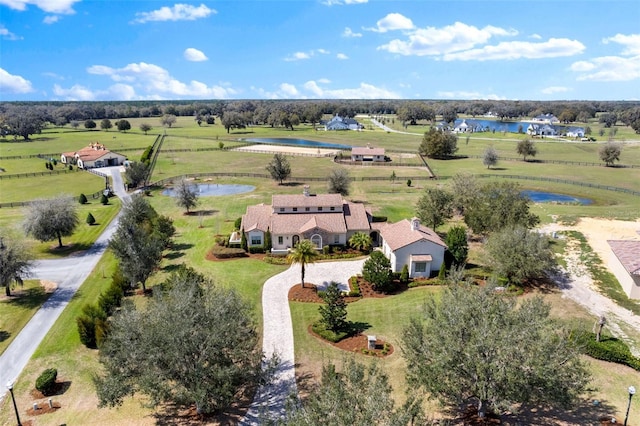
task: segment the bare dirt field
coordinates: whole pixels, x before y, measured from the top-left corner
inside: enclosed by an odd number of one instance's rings
[[[338,150],[334,149],[307,147],[299,147],[280,145],[257,144],[248,146],[240,147],[234,150],[239,151],[265,153],[279,153],[296,155],[315,156],[322,157],[338,155]]]

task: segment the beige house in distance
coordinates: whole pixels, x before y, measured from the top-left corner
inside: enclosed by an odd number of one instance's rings
[[[444,260],[446,245],[442,240],[433,230],[420,224],[419,219],[415,218],[410,220],[405,220],[392,224],[387,224],[380,229],[381,250],[390,261],[392,272],[400,272],[405,264],[408,265],[410,277],[428,277],[439,270]]]
[[[115,152],[109,151],[104,144],[96,143],[92,143],[87,147],[83,148],[78,151],[65,153],[61,154],[61,162],[64,164],[76,164],[78,168],[87,169],[97,167],[103,167],[123,165],[127,158],[126,156]]]
[[[612,251],[611,260],[609,263],[612,271],[618,280],[627,296],[632,299],[640,299],[640,241],[634,240],[607,240]]]
[[[244,230],[248,246],[253,247],[264,245],[267,229],[271,233],[272,253],[285,253],[303,239],[309,239],[319,249],[326,245],[346,245],[350,237],[357,232],[372,233],[371,226],[372,215],[363,204],[353,203],[344,200],[340,194],[310,194],[308,186],[304,186],[303,194],[287,195],[272,195],[272,205],[263,204],[248,206],[246,212],[242,217],[241,230]]]
[[[368,145],[364,147],[353,147],[351,153],[351,161],[363,161],[382,162],[386,161],[384,148],[374,148]]]

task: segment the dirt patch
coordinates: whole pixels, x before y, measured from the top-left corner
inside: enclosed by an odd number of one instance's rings
[[[61,408],[61,404],[57,402],[52,402],[51,407],[47,401],[42,401],[37,403],[36,403],[38,408],[35,410],[33,406],[26,411],[27,415],[32,416],[37,416],[54,412]],[[23,426],[26,423],[22,422]]]
[[[311,326],[308,327],[308,332],[316,338],[339,349],[349,352],[364,354],[369,356],[384,357],[391,355],[394,351],[394,347],[390,344],[380,339],[376,339],[375,345],[375,349],[369,349],[367,335],[360,334],[343,339],[336,343],[331,342],[324,339],[313,331]]]
[[[57,283],[50,281],[44,280],[40,280],[40,283],[44,289],[45,293],[53,293],[57,288]]]

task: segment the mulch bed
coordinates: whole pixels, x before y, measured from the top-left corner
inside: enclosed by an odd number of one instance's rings
[[[374,290],[371,284],[366,281],[361,277],[358,277],[358,283],[360,287],[361,297],[345,297],[345,301],[349,303],[357,301],[363,298],[383,298],[391,295],[400,293],[408,289],[407,285],[396,281],[396,290],[391,293],[384,293]],[[302,288],[301,284],[297,284],[290,289],[288,295],[289,301],[305,302],[312,303],[323,303],[323,300],[318,296],[316,286],[305,282],[305,288]]]
[[[363,354],[363,350],[368,350],[368,351],[367,356],[385,357],[390,355],[394,352],[394,348],[391,344],[387,343],[388,347],[387,352],[384,356],[382,353],[386,342],[380,339],[376,339],[376,345],[374,350],[369,350],[368,349],[368,340],[366,335],[360,334],[343,339],[336,343],[331,342],[324,339],[313,331],[311,326],[308,327],[308,332],[315,337],[339,349],[350,352],[359,353]]]
[[[263,253],[246,253],[244,256],[240,257],[225,258],[221,259],[217,258],[209,251],[208,251],[205,257],[207,261],[222,262],[231,261],[235,260],[244,259],[250,259],[263,260],[266,255]]]

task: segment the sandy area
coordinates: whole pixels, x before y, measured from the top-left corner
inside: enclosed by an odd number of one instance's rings
[[[233,149],[239,151],[267,153],[280,153],[296,155],[318,156],[319,157],[333,156],[338,155],[339,150],[322,148],[304,147],[299,147],[280,145],[257,144],[255,145],[246,146]]]
[[[580,259],[580,250],[576,243],[567,247],[567,253],[564,258],[567,264],[565,279],[558,278],[560,287],[564,295],[583,306],[596,316],[605,315],[608,321],[607,325],[612,333],[631,344],[624,331],[620,327],[621,323],[640,333],[640,316],[634,314],[630,311],[621,307],[600,293],[594,283],[587,268]],[[606,240],[619,239],[627,239],[640,240],[640,220],[632,221],[625,221],[588,218],[581,218],[577,224],[571,226],[554,223],[543,227],[542,231],[548,233],[564,230],[574,230],[582,233],[586,238],[590,246],[598,255],[604,264],[610,271],[611,251]],[[640,348],[631,346],[632,350],[636,355],[640,355]]]

